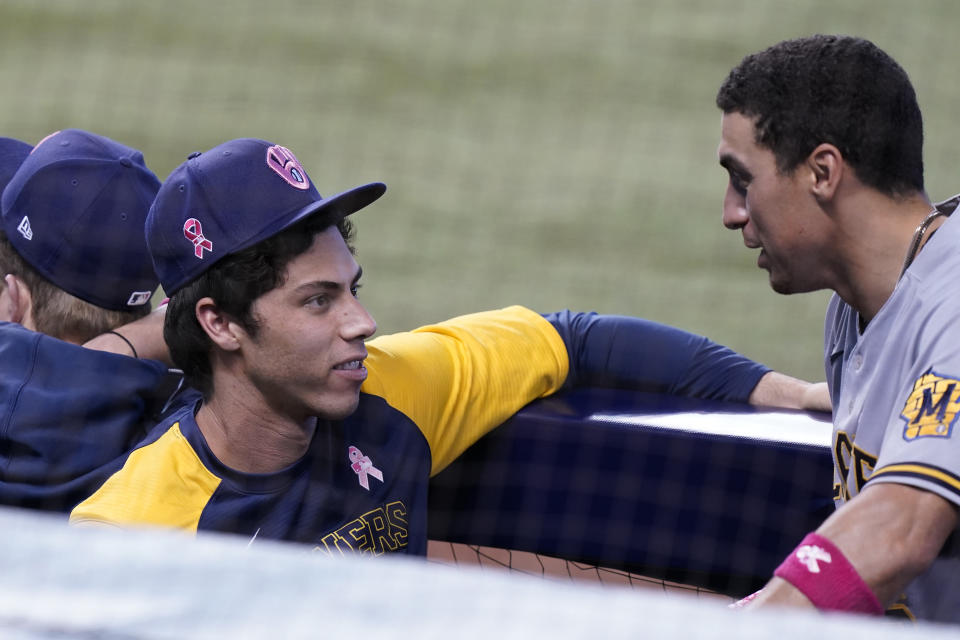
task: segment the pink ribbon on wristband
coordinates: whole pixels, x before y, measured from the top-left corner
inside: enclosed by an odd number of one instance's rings
[[[818,609],[882,615],[884,610],[876,596],[839,549],[829,539],[811,532],[775,571],[774,575],[787,581],[805,595]]]

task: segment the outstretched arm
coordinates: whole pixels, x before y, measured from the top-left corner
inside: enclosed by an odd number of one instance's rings
[[[562,311],[545,315],[563,339],[568,351],[570,370],[565,386],[601,386],[625,388],[789,408],[830,410],[825,383],[816,385],[775,372],[766,367],[704,337],[652,321],[633,317]]]
[[[832,407],[826,382],[812,383],[785,375],[775,371],[770,371],[762,377],[750,395],[748,400],[750,404],[761,406],[780,407],[813,411],[832,412]]]
[[[566,386],[587,385],[620,387],[750,403],[756,405],[824,411],[831,411],[830,402],[825,383],[812,384],[774,371],[704,337],[648,320],[632,317],[564,311],[545,315],[566,343],[571,367]],[[131,343],[138,357],[154,359],[172,365],[162,333],[166,307],[162,305],[147,316],[117,329],[123,338],[111,333],[103,334],[85,343],[84,347],[131,356]]]

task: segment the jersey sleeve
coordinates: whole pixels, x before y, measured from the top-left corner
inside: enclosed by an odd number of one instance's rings
[[[854,464],[865,468],[858,472],[868,477],[867,483],[890,482],[908,485],[935,493],[956,505],[960,505],[960,397],[960,344],[952,333],[941,329],[957,317],[956,301],[944,300],[927,319],[926,325],[942,330],[918,330],[919,341],[916,346],[917,360],[902,373],[902,386],[892,413],[889,417],[878,454],[875,458],[857,449]]]
[[[568,373],[567,351],[563,341],[552,325],[540,315],[520,306],[463,316],[408,332],[381,337],[368,342],[367,379],[361,391],[382,397],[388,404],[411,419],[425,436],[431,451],[431,474],[437,474],[479,438],[533,400],[554,393],[563,385]]]
[[[711,399],[745,402],[760,379],[770,369],[704,337],[652,321],[631,317],[562,311],[545,315],[565,342],[571,369],[565,386],[601,386],[669,393]]]
[[[170,425],[161,425],[123,461],[122,467],[114,473],[89,497],[76,506],[71,512],[69,522],[75,526],[109,525],[123,528],[148,526],[179,529],[196,534],[200,520],[211,497],[222,481],[203,464],[183,433],[179,421]]]

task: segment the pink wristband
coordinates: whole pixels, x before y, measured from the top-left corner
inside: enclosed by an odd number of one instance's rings
[[[842,553],[831,541],[815,533],[810,533],[775,571],[774,575],[787,581],[805,595],[818,609],[883,615],[883,607],[869,587]]]

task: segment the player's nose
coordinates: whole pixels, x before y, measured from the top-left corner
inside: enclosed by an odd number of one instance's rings
[[[732,186],[728,184],[723,203],[722,216],[722,221],[725,227],[732,230],[740,229],[746,225],[749,219],[746,207],[745,198],[734,190]]]
[[[377,326],[375,321],[371,315],[357,298],[351,297],[346,310],[342,325],[342,335],[345,340],[366,339],[370,337],[376,332]]]

